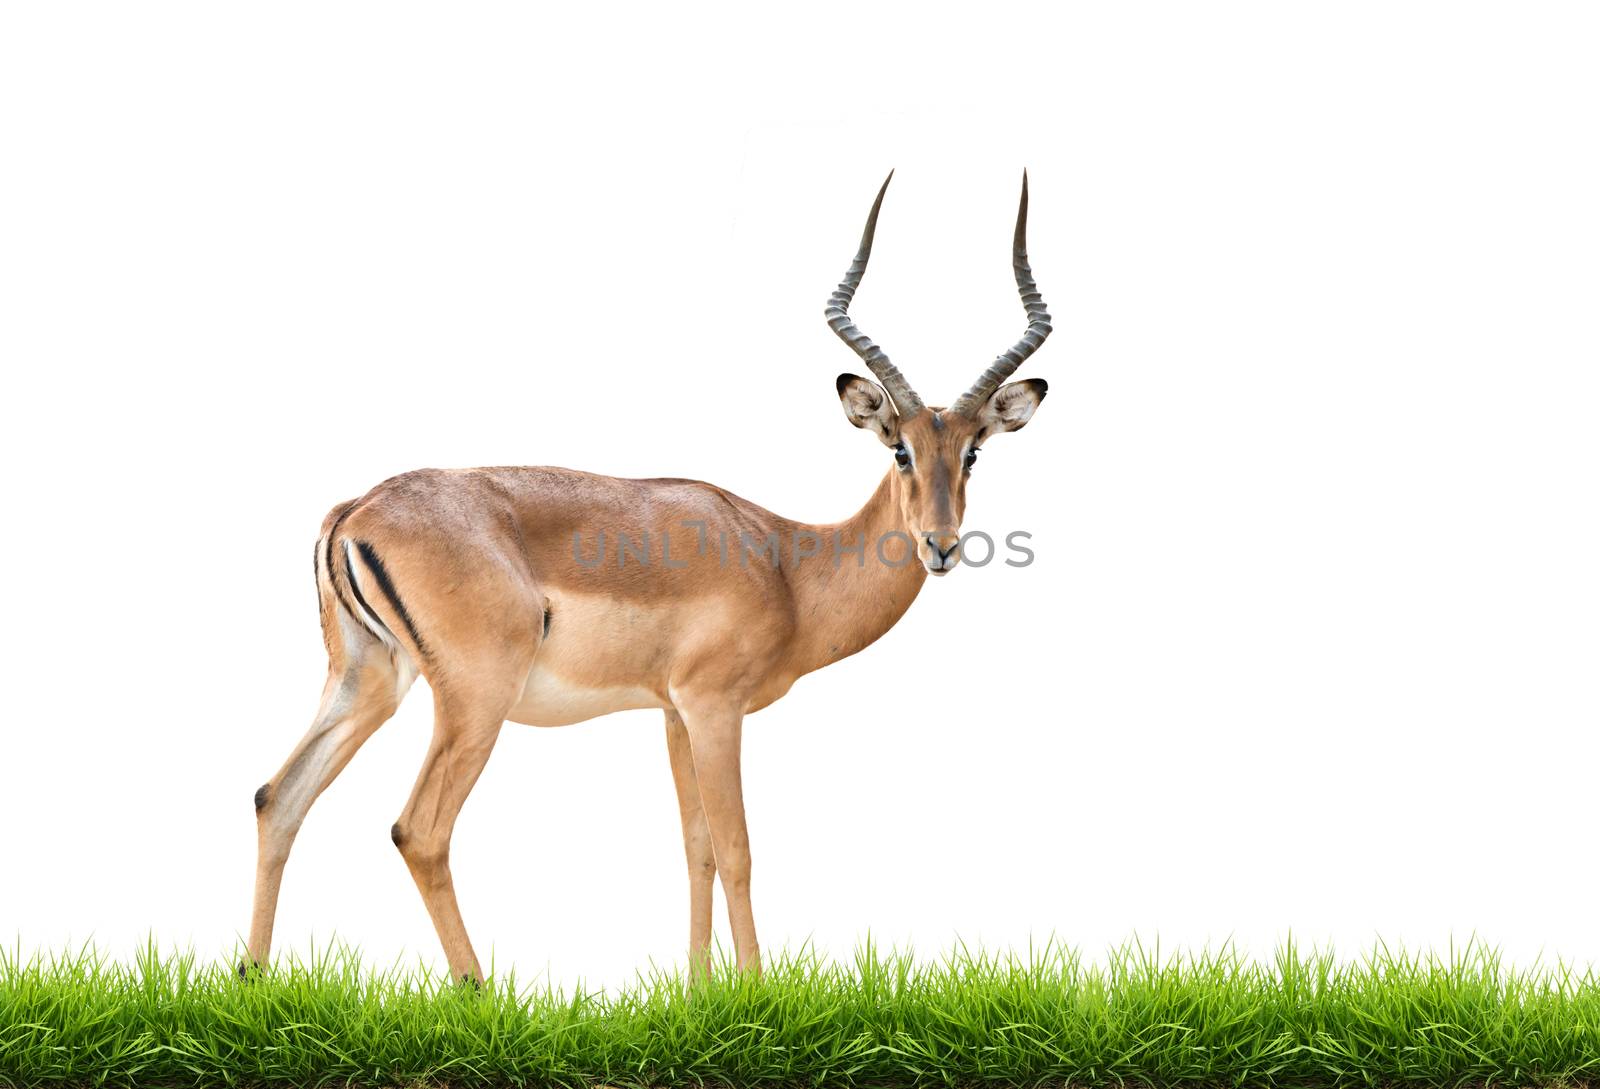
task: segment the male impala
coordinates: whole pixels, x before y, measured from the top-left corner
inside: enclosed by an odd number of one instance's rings
[[[713,877],[722,877],[739,968],[760,970],[750,896],[751,866],[740,777],[741,719],[781,697],[800,676],[856,653],[883,635],[905,613],[929,574],[944,575],[956,565],[968,474],[985,438],[1024,427],[1047,391],[1042,379],[1000,385],[1043,342],[1052,327],[1026,257],[1027,180],[1025,174],[1014,238],[1014,274],[1029,319],[1026,333],[947,409],[926,406],[880,348],[854,326],[847,311],[867,265],[887,179],[874,202],[854,261],[825,309],[829,325],[865,362],[882,385],[847,373],[836,384],[847,419],[893,449],[893,463],[863,508],[841,524],[811,525],[786,519],[707,483],[678,479],[621,479],[550,467],[423,470],[396,476],[328,513],[313,558],[329,671],[316,721],[275,776],[255,793],[259,853],[248,955],[260,965],[268,956],[283,867],[309,806],[396,708],[418,674],[427,678],[436,702],[434,734],[416,783],[391,832],[432,918],[453,974],[479,980],[481,972],[457,906],[448,859],[452,828],[506,721],[561,726],[625,709],[661,708],[680,807],[690,886],[690,963],[703,971],[709,954]]]

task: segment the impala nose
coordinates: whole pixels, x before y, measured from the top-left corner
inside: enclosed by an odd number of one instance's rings
[[[957,553],[960,541],[959,535],[954,533],[930,533],[921,534],[924,549],[923,558],[925,566],[932,574],[943,575],[956,566],[958,559]]]

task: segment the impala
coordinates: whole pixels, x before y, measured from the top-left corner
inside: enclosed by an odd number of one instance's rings
[[[930,574],[943,577],[958,563],[967,479],[984,440],[1025,426],[1047,391],[1040,378],[1002,385],[1052,329],[1026,257],[1027,179],[1024,175],[1013,245],[1014,276],[1027,314],[1027,331],[948,408],[927,407],[882,350],[855,326],[847,312],[868,263],[887,178],[871,209],[855,259],[827,304],[826,320],[879,380],[840,374],[836,385],[846,418],[893,451],[886,474],[860,511],[839,524],[814,525],[788,520],[710,484],[684,479],[623,479],[546,466],[421,470],[394,477],[328,512],[315,545],[314,567],[328,672],[316,720],[277,773],[255,792],[258,856],[248,956],[258,965],[267,961],[283,868],[310,805],[397,707],[419,673],[435,695],[435,728],[416,783],[389,834],[414,879],[455,976],[482,979],[454,894],[449,855],[453,826],[506,721],[556,727],[627,709],[661,709],[689,869],[690,965],[702,973],[708,964],[714,878],[723,882],[738,968],[760,971],[750,894],[751,864],[740,776],[741,720],[784,695],[797,678],[862,650],[900,620]]]

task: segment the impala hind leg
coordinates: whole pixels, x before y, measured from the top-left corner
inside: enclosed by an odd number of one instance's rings
[[[413,678],[408,662],[397,664],[383,644],[363,633],[347,631],[348,643],[332,665],[315,722],[274,777],[257,790],[254,798],[258,831],[258,856],[248,953],[252,963],[263,966],[267,962],[284,866],[298,831],[313,802],[339,774],[363,743],[394,713]]]
[[[698,979],[709,976],[713,902],[713,884],[717,872],[711,832],[702,802],[688,732],[680,715],[674,709],[665,712],[667,743],[680,811],[689,881],[689,957],[691,976]]]
[[[491,683],[479,687],[478,692],[504,692],[503,696],[487,697],[476,692],[462,695],[447,687],[435,687],[435,732],[409,799],[390,833],[413,877],[445,951],[452,975],[481,983],[482,975],[459,909],[449,863],[450,842],[457,816],[488,760],[513,700],[513,687]]]
[[[760,953],[756,936],[750,892],[751,860],[742,791],[740,761],[742,708],[719,701],[702,702],[692,701],[678,705],[688,735],[700,797],[712,842],[716,870],[724,890],[739,969],[760,973]]]

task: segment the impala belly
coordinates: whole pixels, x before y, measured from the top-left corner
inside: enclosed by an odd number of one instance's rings
[[[536,662],[527,678],[518,701],[506,717],[512,721],[533,726],[557,726],[566,725],[622,710],[665,707],[665,703],[652,692],[636,686],[612,686],[592,687],[576,683],[555,670]]]
[[[540,726],[566,725],[622,710],[667,707],[667,702],[657,691],[658,675],[664,671],[663,647],[672,645],[673,610],[587,595],[551,595],[551,626],[535,657],[519,697],[506,718],[519,723]]]

